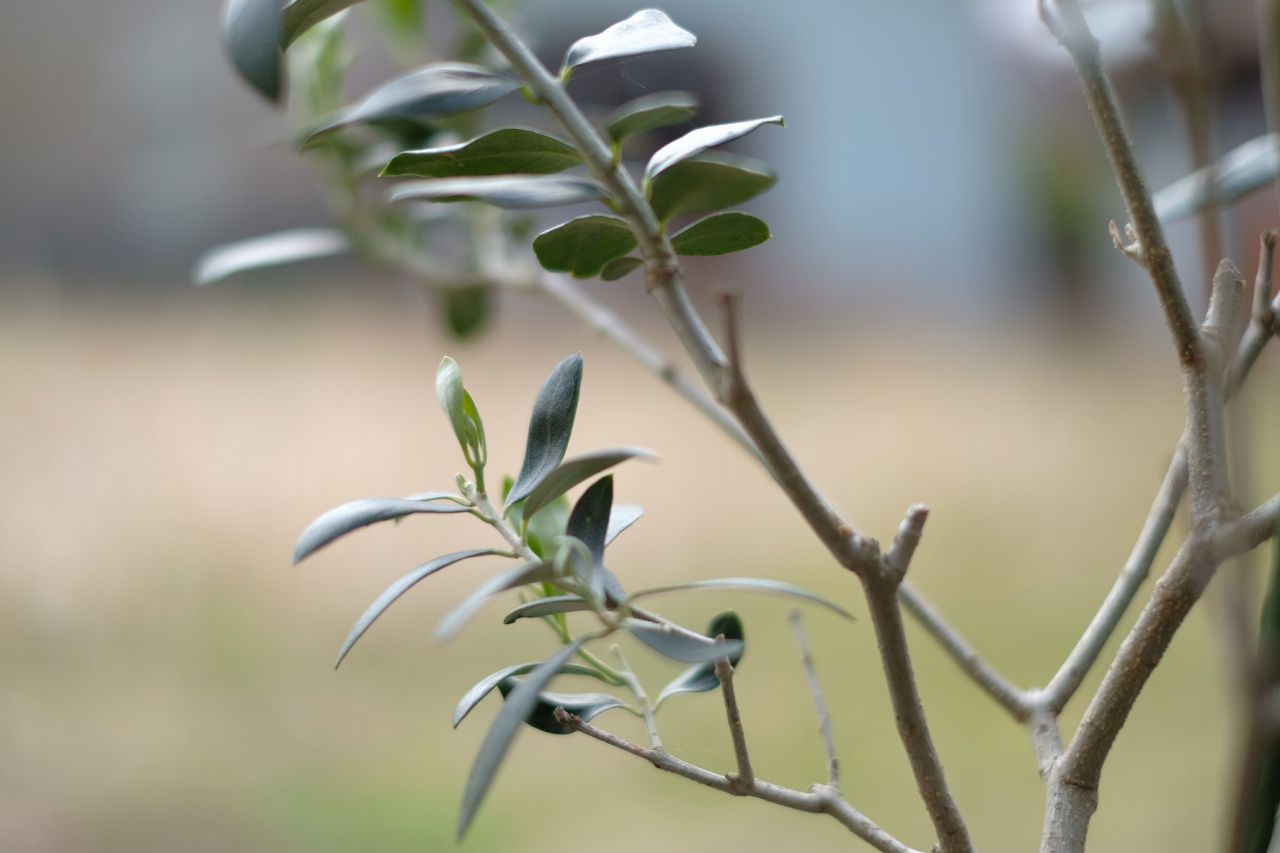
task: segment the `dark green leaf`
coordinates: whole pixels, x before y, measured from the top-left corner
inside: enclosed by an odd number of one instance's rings
[[[443,499],[443,495],[417,499],[390,499],[380,498],[356,500],[331,509],[316,519],[304,530],[295,547],[293,558],[295,564],[329,543],[354,530],[378,522],[395,519],[418,513],[453,513],[468,512],[467,507]]]
[[[580,597],[573,595],[562,595],[535,599],[520,605],[509,612],[503,619],[504,624],[509,624],[524,618],[535,618],[560,613],[577,612],[591,610],[591,605]]]
[[[613,479],[611,475],[603,477],[587,489],[575,504],[566,526],[566,534],[577,538],[585,544],[592,557],[592,564],[586,572],[596,601],[603,601],[605,596],[604,577],[600,571],[603,567],[603,558],[613,499]]]
[[[1271,184],[1280,172],[1280,134],[1269,134],[1251,140],[1226,153],[1218,162],[1184,177],[1154,194],[1153,203],[1157,214],[1164,222],[1172,222],[1194,215],[1211,206],[1227,206],[1248,194]]]
[[[631,257],[614,258],[606,264],[600,273],[600,277],[606,281],[614,281],[622,278],[638,267],[644,266],[641,258]]]
[[[675,695],[686,693],[710,692],[719,686],[719,679],[715,672],[715,661],[710,661],[693,665],[664,688],[655,701],[655,711],[667,699]],[[743,645],[736,655],[730,656],[731,666],[737,667],[745,651],[745,639],[741,622],[736,613],[727,612],[714,617],[706,634],[711,638],[723,635],[726,639],[742,641]]]
[[[691,632],[681,632],[668,625],[633,619],[627,619],[622,622],[624,628],[638,640],[660,654],[674,660],[690,663],[701,663],[741,654],[743,644],[735,640],[713,641]]]
[[[852,614],[832,602],[805,589],[786,583],[769,579],[736,577],[704,580],[640,590],[631,595],[632,600],[659,594],[698,590],[737,590],[785,595],[822,606],[849,620],[854,620]]]
[[[578,650],[581,643],[575,640],[532,671],[523,682],[505,697],[506,701],[490,728],[474,761],[464,792],[457,831],[458,839],[464,835],[491,784],[498,769],[522,723],[528,718],[538,703],[538,695]]]
[[[334,15],[361,0],[293,0],[284,6],[284,22],[280,42],[281,46],[286,48],[307,30],[321,21]]]
[[[693,94],[685,92],[658,92],[629,102],[620,107],[606,119],[607,130],[614,143],[619,145],[629,138],[658,128],[682,123],[688,120],[697,112],[698,100]]]
[[[335,668],[339,666],[349,651],[381,614],[395,601],[409,589],[420,581],[440,570],[463,560],[479,556],[497,553],[494,549],[477,549],[448,554],[425,563],[399,579],[384,591],[362,615],[350,632],[337,657]]]
[[[626,254],[636,246],[636,240],[626,221],[616,217],[603,215],[588,215],[576,218],[539,234],[533,242],[534,252],[542,266],[549,271],[569,273],[578,278],[589,278],[598,274],[607,262]]]
[[[284,231],[255,237],[216,247],[206,252],[196,263],[193,275],[196,285],[207,285],[246,271],[341,255],[351,250],[350,242],[342,232],[328,228],[305,228]]]
[[[466,339],[484,328],[491,313],[493,286],[485,284],[469,286],[441,288],[444,316],[449,330],[460,339]]]
[[[478,587],[444,617],[435,632],[436,640],[447,641],[455,637],[470,619],[495,595],[528,584],[551,580],[554,576],[554,570],[550,564],[539,561],[526,563],[501,574]]]
[[[692,131],[661,148],[652,156],[645,170],[645,181],[650,181],[663,171],[678,163],[695,157],[711,148],[722,145],[746,135],[766,124],[785,125],[782,115],[704,127]]]
[[[571,45],[565,55],[561,71],[562,77],[568,72],[587,63],[622,58],[655,52],[695,46],[697,39],[693,34],[674,24],[666,14],[656,9],[645,9],[597,34],[579,39]]]
[[[497,76],[481,66],[459,63],[435,63],[380,86],[353,106],[311,133],[304,145],[308,145],[325,135],[353,124],[399,119],[430,120],[443,118],[485,107],[519,88],[518,82]]]
[[[548,733],[560,735],[572,733],[575,729],[556,720],[555,711],[559,708],[577,716],[584,722],[588,722],[608,710],[627,706],[625,702],[612,695],[601,693],[565,694],[541,692],[535,706],[525,720],[528,725]],[[509,678],[500,683],[499,688],[505,698],[523,682],[519,679]]]
[[[540,661],[509,666],[487,676],[467,691],[458,704],[453,715],[452,724],[455,729],[459,724],[482,699],[508,677],[525,674],[541,665]],[[570,663],[566,663],[560,670],[562,674],[589,676],[603,681],[597,671],[588,667]]]
[[[1257,746],[1257,775],[1250,795],[1248,824],[1250,828],[1243,853],[1265,853],[1276,846],[1273,842],[1277,810],[1280,805],[1280,735],[1273,726]],[[1262,681],[1260,687],[1272,691],[1280,688],[1280,521],[1271,542],[1273,567],[1268,591],[1263,606],[1258,641],[1259,676]]]
[[[652,460],[657,458],[653,451],[637,448],[619,448],[589,454],[566,461],[540,479],[536,487],[525,501],[525,513],[536,513],[540,508],[583,481],[628,459],[639,458]]]
[[[777,177],[766,165],[750,159],[716,152],[706,154],[696,159],[682,161],[663,171],[648,185],[648,195],[656,215],[664,223],[679,214],[723,209],[744,203],[773,186]]]
[[[242,77],[255,89],[270,101],[280,102],[282,94],[282,51],[280,46],[284,23],[282,0],[227,0],[223,16],[223,36],[225,45],[233,64]]]
[[[566,451],[574,423],[582,378],[583,362],[581,353],[567,357],[557,364],[543,384],[535,401],[528,431],[524,458],[520,472],[505,500],[507,507],[528,497],[534,490],[560,463]],[[538,508],[525,507],[525,518],[533,518]]]
[[[605,539],[606,546],[614,540],[618,535],[637,521],[644,515],[644,509],[636,505],[614,505],[611,511]]]
[[[436,178],[525,174],[552,174],[580,164],[582,159],[571,146],[560,140],[534,130],[514,127],[500,129],[464,143],[449,146],[404,152],[396,156],[381,173],[385,176],[409,176]]]
[[[708,256],[721,255],[751,248],[768,240],[770,236],[767,224],[754,216],[738,212],[727,212],[707,217],[685,228],[671,238],[673,247],[679,255]]]
[[[548,176],[497,176],[411,181],[400,184],[390,192],[391,201],[419,200],[440,202],[481,201],[506,209],[520,210],[559,206],[599,200],[606,196],[600,185],[587,178],[552,175]]]

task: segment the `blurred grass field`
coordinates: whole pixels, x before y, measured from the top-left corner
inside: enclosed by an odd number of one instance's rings
[[[431,391],[435,364],[445,352],[458,358],[486,421],[495,472],[518,467],[528,410],[541,379],[559,357],[581,348],[587,367],[572,452],[616,445],[650,446],[663,460],[618,471],[618,501],[645,504],[649,514],[614,545],[611,565],[629,586],[725,574],[770,576],[805,585],[864,614],[857,583],[834,567],[763,473],[700,417],[602,341],[537,302],[508,302],[496,330],[477,345],[446,341],[425,309],[403,294],[360,303],[339,289],[230,288],[155,299],[15,297],[0,315],[0,473],[0,851],[449,851],[462,782],[497,701],[489,698],[456,732],[448,726],[454,702],[477,678],[500,666],[551,652],[551,636],[536,624],[498,625],[496,605],[447,648],[429,638],[434,621],[494,564],[468,563],[422,584],[390,610],[335,674],[330,662],[353,621],[387,584],[430,555],[489,543],[492,532],[468,517],[422,518],[371,528],[330,547],[297,569],[288,565],[292,540],[314,515],[347,499],[448,487],[462,465]],[[933,510],[912,579],[994,663],[1022,686],[1046,681],[1090,616],[1127,554],[1181,428],[1177,367],[1153,323],[1132,337],[1102,331],[1085,344],[1009,323],[975,335],[919,322],[783,325],[746,303],[748,364],[762,398],[808,471],[865,531],[888,538],[907,503],[927,502]],[[540,851],[858,848],[833,822],[703,790],[585,739],[523,734],[462,849]],[[1106,770],[1091,850],[1203,851],[1219,844],[1235,724],[1210,599],[1196,611],[1142,698]],[[987,851],[1035,849],[1043,795],[1026,736],[913,629],[918,672],[940,750],[977,842]],[[911,844],[927,848],[931,835],[895,734],[868,621],[846,624],[815,610],[806,621],[834,715],[847,795],[862,811]],[[744,614],[750,644],[737,681],[758,774],[803,789],[823,773],[822,745],[786,621],[789,604],[765,597],[692,595],[659,601],[663,613],[698,626],[727,606]],[[660,718],[667,746],[692,761],[724,771],[733,762],[718,698],[708,695],[674,699]],[[1259,491],[1280,481],[1280,448],[1256,441],[1250,478]],[[1275,436],[1280,413],[1274,394],[1247,395],[1254,436]],[[636,651],[630,655],[655,689],[678,669]],[[1276,352],[1267,353],[1252,386],[1276,388]],[[599,724],[641,738],[634,719],[607,714]],[[671,349],[643,301],[635,320]]]

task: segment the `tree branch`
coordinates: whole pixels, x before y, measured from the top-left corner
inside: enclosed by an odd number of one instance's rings
[[[726,718],[733,745],[738,771],[736,775],[728,776],[734,793],[744,795],[749,792],[755,780],[755,776],[750,759],[733,682],[733,667],[727,658],[721,658],[716,662],[715,673],[719,681],[726,712]]]
[[[792,610],[789,618],[796,641],[801,653],[801,662],[805,672],[810,693],[813,700],[818,719],[819,729],[826,752],[828,768],[828,785],[833,789],[839,790],[839,763],[834,741],[829,711],[817,672],[799,610]]]

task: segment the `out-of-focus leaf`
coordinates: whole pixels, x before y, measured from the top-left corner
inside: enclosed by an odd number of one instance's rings
[[[607,263],[601,271],[600,276],[604,281],[615,281],[624,277],[637,268],[643,266],[643,262],[640,258],[632,257],[614,258]]]
[[[583,599],[574,595],[562,595],[536,599],[520,605],[507,613],[503,620],[504,624],[509,624],[524,618],[534,618],[561,613],[578,612],[592,610],[591,605]]]
[[[290,97],[301,120],[311,122],[342,107],[345,78],[353,55],[347,47],[344,25],[346,14],[340,13],[318,24],[297,40],[288,51],[286,68],[291,85]]]
[[[653,460],[658,457],[651,451],[639,448],[619,448],[589,454],[566,461],[540,479],[537,486],[528,497],[525,504],[525,513],[536,513],[540,508],[585,480],[626,460],[636,458]]]
[[[1275,181],[1280,171],[1280,134],[1269,134],[1249,141],[1228,152],[1216,163],[1183,177],[1153,195],[1153,203],[1158,217],[1167,224],[1196,214],[1209,207],[1230,205],[1242,197]]]
[[[575,640],[530,672],[526,679],[506,696],[504,706],[493,722],[475,759],[464,791],[457,831],[459,839],[465,834],[518,730],[537,705],[539,694],[577,651],[581,644]]]
[[[196,285],[207,285],[246,271],[342,255],[351,250],[350,242],[342,232],[328,228],[305,228],[287,230],[234,242],[210,249],[196,263],[193,275]]]
[[[621,106],[606,119],[607,131],[615,145],[620,145],[631,137],[659,128],[679,124],[688,120],[695,114],[698,106],[698,99],[690,92],[657,92],[634,100]]]
[[[340,537],[359,528],[378,522],[396,519],[412,514],[425,513],[444,514],[466,512],[468,507],[446,500],[441,496],[416,499],[394,499],[378,498],[357,500],[339,506],[326,512],[316,519],[304,530],[295,547],[293,558],[295,564]]]
[[[440,570],[463,560],[475,557],[497,553],[496,549],[476,549],[447,554],[425,563],[400,578],[383,592],[363,614],[349,633],[338,654],[334,667],[337,668],[354,645],[382,613],[395,601],[409,589],[420,581]]]
[[[736,655],[740,655],[743,645],[740,641],[733,640],[715,641],[690,633],[677,632],[669,626],[635,619],[627,619],[621,624],[632,636],[660,654],[674,660],[690,663],[702,663]]]
[[[659,149],[651,158],[645,169],[645,180],[650,181],[663,171],[680,162],[696,157],[711,148],[728,143],[750,133],[766,124],[785,125],[781,115],[744,121],[708,126],[693,130]]]
[[[443,642],[453,639],[472,617],[495,595],[528,584],[551,580],[554,576],[553,567],[549,564],[538,561],[523,564],[491,579],[474,590],[442,620],[435,632],[436,639]]]
[[[284,6],[284,21],[280,41],[281,46],[286,48],[311,27],[361,0],[293,0]]]
[[[521,210],[560,206],[604,199],[605,194],[602,188],[590,179],[570,176],[551,175],[547,176],[490,176],[414,181],[403,182],[390,192],[391,201],[418,200],[440,202],[482,201],[504,209]]]
[[[577,716],[584,722],[589,722],[605,711],[621,707],[627,707],[627,703],[612,695],[601,693],[564,694],[540,692],[537,702],[525,721],[529,725],[544,732],[560,735],[573,733],[573,728],[556,720],[555,711],[559,708]],[[511,693],[522,683],[520,679],[509,678],[499,683],[499,689],[504,697]]]
[[[619,218],[605,215],[588,215],[576,218],[539,234],[533,242],[533,249],[541,265],[549,271],[569,273],[578,278],[590,278],[598,275],[606,263],[631,251],[636,245],[636,240],[627,222]]]
[[[573,509],[566,526],[566,534],[575,537],[586,545],[592,559],[592,565],[585,568],[595,599],[603,603],[605,596],[604,577],[601,571],[613,499],[613,476],[605,476],[589,487],[580,497]]]
[[[553,472],[564,457],[573,428],[582,380],[583,362],[581,354],[577,353],[565,358],[555,366],[541,388],[535,401],[528,431],[524,458],[520,472],[505,500],[505,507],[527,498],[549,474]],[[546,499],[537,507],[524,507],[525,518],[532,518],[540,507],[551,501]]]
[[[1273,727],[1259,746],[1256,783],[1251,795],[1252,801],[1249,805],[1249,829],[1244,853],[1266,853],[1275,847],[1273,836],[1275,831],[1277,809],[1280,805],[1280,735]],[[1271,542],[1273,569],[1262,613],[1258,641],[1259,674],[1268,690],[1280,689],[1280,521]]]
[[[644,513],[643,507],[636,505],[614,505],[611,510],[605,540],[606,547],[622,532],[641,518]]]
[[[667,685],[660,693],[655,701],[655,711],[667,699],[673,696],[685,693],[709,692],[719,687],[719,679],[715,672],[715,661],[710,661],[693,665]],[[740,618],[733,612],[724,612],[713,618],[706,633],[707,637],[714,638],[722,635],[727,639],[742,642],[742,646],[736,655],[730,656],[729,660],[733,667],[737,667],[745,651],[745,636]]]
[[[493,286],[485,284],[468,286],[441,288],[444,317],[450,332],[460,339],[467,339],[485,327],[491,314]]]
[[[664,223],[679,214],[723,209],[744,203],[770,188],[776,181],[776,175],[764,164],[754,160],[718,152],[710,152],[695,159],[680,161],[656,176],[648,187],[648,196],[657,217]]]
[[[429,120],[444,118],[485,107],[520,88],[516,81],[497,76],[481,66],[459,63],[434,63],[378,87],[353,106],[313,131],[304,143],[304,147],[337,130],[351,125],[370,122],[402,119]]]
[[[226,0],[222,22],[224,43],[234,66],[246,82],[271,102],[281,101],[283,86],[281,38],[284,30],[284,18],[282,0]]]
[[[822,606],[847,619],[854,620],[853,615],[829,600],[800,587],[774,580],[757,578],[736,577],[701,580],[685,583],[644,589],[631,594],[631,600],[667,593],[700,590],[736,590],[777,594],[799,599]]]
[[[754,216],[739,212],[727,212],[706,217],[675,234],[671,239],[672,245],[678,254],[692,256],[710,256],[727,254],[751,248],[768,240],[770,235],[767,224]]]
[[[526,128],[513,127],[496,130],[469,141],[454,145],[399,153],[382,171],[383,176],[413,176],[427,178],[441,178],[525,174],[552,174],[580,164],[582,159],[573,147],[554,137]]]
[[[637,12],[628,18],[609,27],[600,33],[577,40],[567,50],[562,65],[561,76],[587,63],[623,58],[666,50],[693,47],[697,42],[696,36],[676,25],[664,12],[654,9],[645,9]]]
[[[374,4],[378,20],[387,34],[391,42],[397,56],[412,62],[423,55],[425,14],[423,7],[423,0],[377,0]]]
[[[540,666],[542,662],[538,661],[505,667],[487,676],[472,687],[460,700],[455,710],[452,720],[452,726],[456,728],[459,724],[481,700],[504,680],[512,676],[522,675]],[[570,663],[566,663],[560,670],[562,674],[587,676],[602,680],[598,672],[588,667]]]

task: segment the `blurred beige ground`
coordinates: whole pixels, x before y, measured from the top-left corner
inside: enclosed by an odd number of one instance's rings
[[[584,350],[587,370],[572,452],[632,443],[656,449],[664,461],[619,470],[617,500],[647,505],[648,515],[617,542],[611,564],[628,585],[695,577],[758,574],[801,583],[863,613],[857,584],[834,568],[762,473],[699,416],[603,342],[543,306],[520,300],[504,304],[500,326],[477,345],[447,342],[423,307],[404,293],[363,301],[337,288],[185,291],[162,299],[15,297],[0,315],[0,680],[0,849],[18,851],[447,851],[466,769],[497,704],[491,698],[456,732],[448,727],[453,703],[480,675],[553,649],[538,624],[499,625],[495,606],[453,646],[437,647],[428,636],[436,618],[494,565],[467,564],[420,585],[388,612],[335,674],[330,662],[353,621],[388,583],[424,559],[451,549],[489,545],[492,533],[469,517],[417,518],[352,535],[297,569],[288,564],[293,538],[314,515],[347,499],[449,487],[461,463],[432,393],[433,368],[445,352],[458,358],[487,423],[495,469],[518,467],[528,409],[544,373],[566,352]],[[784,327],[747,301],[749,366],[765,402],[814,479],[868,532],[888,537],[908,502],[925,501],[934,509],[912,577],[989,658],[1021,684],[1043,683],[1089,618],[1128,551],[1180,430],[1178,373],[1157,328],[1070,345],[1043,331],[995,322],[977,338],[933,320]],[[834,823],[702,790],[586,740],[525,733],[462,849],[544,851],[859,849]],[[1233,742],[1232,714],[1209,602],[1198,609],[1143,697],[1107,769],[1091,850],[1203,851],[1217,846]],[[940,751],[983,850],[1032,850],[1041,826],[1041,789],[1023,732],[980,694],[917,632],[913,644]],[[893,730],[870,629],[813,612],[807,621],[831,699],[849,799],[874,819],[917,847],[931,838]],[[664,613],[697,624],[729,605],[744,613],[750,645],[738,681],[759,774],[801,788],[822,774],[821,745],[786,621],[789,604],[765,597],[693,595],[661,601]],[[674,699],[660,719],[668,746],[695,762],[726,770],[732,760],[718,701],[711,695]],[[1280,464],[1275,443],[1254,455],[1255,485],[1276,489]],[[1280,409],[1252,394],[1255,435],[1275,436]],[[645,656],[641,672],[658,688],[676,669]],[[1252,385],[1275,388],[1276,354],[1269,351]],[[633,719],[608,714],[600,724],[638,737]],[[653,330],[647,304],[634,319]]]

